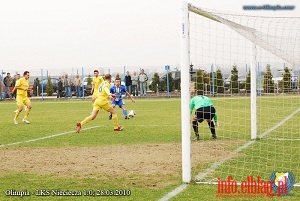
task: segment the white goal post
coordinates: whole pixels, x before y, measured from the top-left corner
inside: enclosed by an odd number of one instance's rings
[[[189,55],[189,13],[187,1],[182,3],[181,20],[181,77],[181,111],[182,133],[182,178],[183,182],[190,183],[192,175],[191,170],[191,142],[190,137],[191,139],[190,118],[189,106],[190,100],[190,83],[189,66],[190,62]]]
[[[237,154],[241,151],[250,147],[254,147],[252,152],[258,154],[256,157],[253,153],[252,160],[259,158],[263,161],[272,161],[278,158],[264,155],[269,152],[267,142],[262,141],[260,145],[253,145],[257,140],[265,137],[270,133],[274,133],[268,138],[274,140],[274,144],[285,137],[291,140],[297,150],[298,150],[296,142],[300,138],[289,133],[295,133],[299,127],[299,123],[292,128],[288,127],[276,133],[274,131],[296,116],[300,109],[295,101],[286,102],[286,109],[284,105],[279,109],[287,112],[274,119],[274,125],[270,126],[268,122],[259,122],[263,119],[273,115],[275,116],[278,109],[285,100],[282,94],[271,94],[264,92],[265,97],[273,97],[270,101],[266,98],[261,98],[260,93],[261,89],[260,85],[263,81],[257,78],[262,75],[260,70],[262,65],[266,66],[267,62],[282,62],[284,67],[294,68],[294,71],[299,70],[298,79],[297,83],[300,83],[299,79],[300,75],[300,54],[299,50],[300,46],[299,22],[295,23],[295,28],[292,27],[294,21],[289,22],[292,34],[288,35],[284,35],[284,30],[276,30],[273,33],[273,24],[263,30],[257,28],[256,23],[262,27],[269,26],[264,18],[253,19],[251,15],[249,18],[255,22],[247,21],[248,16],[240,16],[207,11],[183,1],[181,6],[180,35],[181,101],[181,111],[182,159],[182,182],[189,183],[192,179],[192,159],[191,161],[192,149],[191,135],[192,133],[189,106],[191,98],[190,84],[191,82],[190,65],[193,63],[199,71],[204,67],[203,63],[199,62],[195,64],[195,56],[191,55],[191,50],[196,51],[201,60],[206,59],[214,60],[208,66],[214,66],[228,68],[229,64],[233,59],[228,62],[227,57],[240,57],[241,59],[237,61],[240,66],[246,64],[246,73],[249,73],[250,81],[250,86],[244,97],[240,98],[239,93],[234,94],[230,91],[231,98],[225,91],[220,102],[225,105],[228,100],[235,108],[237,104],[244,105],[243,121],[240,123],[245,129],[243,135],[239,135],[237,130],[234,134],[228,132],[231,136],[228,137],[224,134],[223,138],[231,142],[234,138],[237,144],[232,143],[236,149],[232,152],[235,156],[229,156],[216,162],[211,165],[211,169],[215,169],[226,161],[234,158],[238,158]],[[197,27],[193,34],[200,35],[198,39],[192,38],[190,30],[192,25],[190,17],[191,13],[214,23],[213,25],[206,24],[200,25],[193,21],[193,26]],[[286,95],[299,95],[299,91],[297,87],[291,87]],[[266,171],[274,170],[278,167],[286,167],[282,165],[270,165],[265,168]],[[224,34],[224,47],[219,46],[218,40],[222,40],[218,34]],[[282,143],[282,144],[275,146],[285,152],[287,145]],[[226,39],[227,35],[234,38],[229,38],[230,42],[237,40],[236,44],[232,45],[227,43]],[[239,53],[239,46],[243,46],[247,53]],[[252,169],[246,169],[240,176],[246,175]],[[243,157],[247,164],[252,165],[246,159],[248,153],[245,153]],[[236,119],[233,118],[228,120],[228,124],[235,123]],[[211,42],[206,38],[215,36],[215,41]],[[271,111],[267,114],[265,110],[259,109],[269,107]],[[204,172],[199,178],[202,178],[211,173]],[[229,173],[228,168],[226,164],[223,173]],[[241,168],[238,164],[234,172],[239,172]],[[215,90],[214,85],[212,85],[213,90],[209,93],[214,96]],[[208,47],[201,48],[199,44],[207,44]],[[195,47],[191,47],[191,43],[200,43]],[[233,51],[231,53],[226,50],[226,45]],[[260,172],[263,168],[261,167],[253,172]],[[226,33],[228,29],[236,35]],[[211,53],[209,56],[202,52],[206,51]],[[245,17],[244,21],[234,20]],[[225,28],[215,28],[218,24]],[[209,29],[215,29],[216,35]],[[291,164],[295,161],[290,157]],[[285,87],[284,79],[281,84]],[[238,112],[238,110],[232,112],[233,114]],[[289,41],[291,37],[290,42],[286,43],[285,40]],[[256,146],[262,147],[259,150]],[[217,58],[220,54],[222,58]],[[224,129],[222,133],[227,133]],[[282,24],[287,23],[283,20]],[[281,40],[277,43],[276,44],[276,40]],[[248,131],[245,127],[249,126]],[[246,108],[249,107],[249,113]],[[231,125],[230,129],[235,127]],[[233,162],[240,163],[237,160]],[[214,36],[206,36],[210,34]],[[213,75],[211,79],[215,79]]]

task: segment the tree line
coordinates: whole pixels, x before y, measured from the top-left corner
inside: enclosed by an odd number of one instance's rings
[[[208,92],[223,93],[238,93],[241,91],[245,92],[250,93],[251,89],[251,74],[250,69],[247,73],[244,80],[239,80],[239,72],[235,63],[232,67],[230,77],[224,79],[223,73],[219,67],[215,72],[207,72],[201,69],[196,70],[194,76],[191,72],[191,80],[194,84],[194,90],[203,90]],[[278,81],[274,82],[270,64],[267,64],[265,71],[262,73],[263,75],[260,80],[257,80],[259,88],[259,90],[263,90],[263,93],[271,93],[284,92],[282,93],[290,92],[300,84],[299,79],[296,84],[290,71],[289,67],[285,67],[282,73],[282,79]],[[158,91],[167,91],[167,81],[166,76],[160,77],[158,73],[155,73],[151,83],[150,89],[156,93]],[[180,77],[174,79],[172,74],[170,71],[168,74],[169,88],[170,92],[176,90],[180,90]]]

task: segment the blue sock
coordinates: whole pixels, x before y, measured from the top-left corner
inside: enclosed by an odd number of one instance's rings
[[[123,110],[123,114],[125,118],[127,115],[127,110]]]

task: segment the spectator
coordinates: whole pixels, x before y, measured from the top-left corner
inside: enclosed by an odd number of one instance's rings
[[[63,87],[62,78],[59,78],[59,80],[57,84],[57,98],[62,98],[62,93]]]
[[[10,73],[7,73],[7,75],[4,79],[5,91],[5,98],[7,93],[9,97],[11,100],[12,98],[10,91],[10,88],[12,85],[13,80],[10,75]]]
[[[125,84],[126,90],[130,95],[131,93],[131,86],[132,82],[131,77],[129,73],[129,71],[127,71],[126,73],[125,80]],[[125,95],[127,98],[127,93]]]
[[[140,96],[146,96],[146,84],[148,80],[148,76],[144,73],[144,69],[142,69],[140,75],[139,74],[140,89],[141,91]]]
[[[82,82],[80,77],[78,76],[80,75],[76,75],[75,80],[74,78],[74,83],[76,92],[76,96],[78,99],[81,95],[81,88]]]
[[[37,90],[39,90],[40,82],[38,78],[37,77],[34,81],[33,88],[33,93],[36,97],[37,96],[39,95],[39,91]]]
[[[65,98],[68,98],[68,95],[71,99],[72,98],[71,85],[71,80],[72,79],[68,78],[68,74],[65,74],[64,80],[63,81],[63,85],[65,89]]]
[[[11,85],[13,88],[12,97],[16,98],[16,93],[15,86],[17,79],[18,81],[17,75],[14,75],[13,82],[12,80],[12,85]]]
[[[138,75],[137,77],[135,70],[132,77],[131,76],[132,86],[132,95],[134,96],[138,96]]]

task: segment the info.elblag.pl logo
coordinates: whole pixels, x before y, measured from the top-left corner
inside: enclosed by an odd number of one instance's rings
[[[272,172],[269,180],[264,180],[258,175],[254,176],[252,175],[247,176],[243,181],[239,182],[235,180],[233,176],[228,176],[226,181],[218,178],[218,190],[216,194],[216,198],[263,198],[264,196],[271,197],[278,196],[276,197],[285,196],[295,196],[289,192],[294,188],[295,178],[292,172],[276,172]]]
[[[272,183],[272,190],[276,192],[275,195],[286,196],[292,196],[295,194],[289,194],[289,193],[294,187],[295,181],[294,174],[293,176],[292,172],[285,172],[287,173],[281,172],[282,173],[277,172],[273,172],[270,177],[270,181],[274,181]]]

